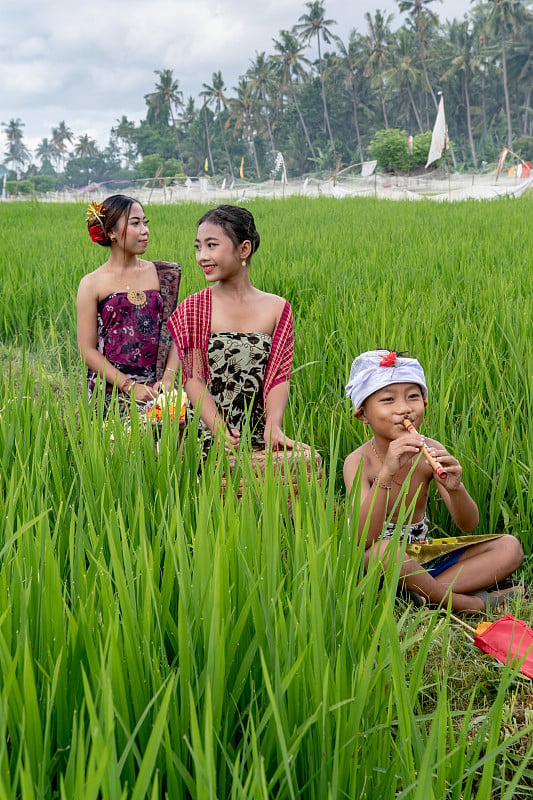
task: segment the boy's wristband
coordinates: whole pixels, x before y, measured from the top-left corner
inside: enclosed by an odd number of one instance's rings
[[[374,485],[379,489],[383,489],[388,491],[392,490],[392,485],[388,485],[381,482],[379,475],[376,475],[376,476],[373,481],[373,485]]]

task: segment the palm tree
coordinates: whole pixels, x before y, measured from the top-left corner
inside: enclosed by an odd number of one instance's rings
[[[210,165],[212,174],[215,175],[215,168],[214,161],[212,153],[211,142],[209,131],[209,124],[207,110],[208,106],[207,101],[204,97],[204,101],[202,109],[204,121],[204,127],[206,136],[206,140],[208,155],[208,166]]]
[[[523,46],[519,49],[524,51],[520,53],[521,57],[521,68],[517,79],[525,86],[524,113],[523,134],[526,135],[528,131],[528,117],[531,112],[531,100],[533,89],[533,19],[530,14],[530,24],[525,28],[526,32],[525,39]]]
[[[428,10],[427,6],[435,0],[397,0],[401,13],[405,12],[410,18],[417,35],[420,51],[420,55],[425,81],[430,94],[434,102],[435,110],[439,106],[429,78],[427,66],[427,50],[428,36],[432,26],[438,25],[438,18],[435,12]]]
[[[54,157],[54,148],[50,140],[46,137],[41,140],[35,151],[35,155],[43,162],[46,161],[51,162]]]
[[[224,131],[224,126],[222,120],[222,110],[226,109],[228,105],[228,101],[224,93],[225,87],[221,71],[212,74],[212,86],[203,83],[204,90],[201,93],[207,105],[214,104],[215,108],[215,112],[218,119],[223,144],[230,173],[232,180],[234,180],[234,174],[230,156]]]
[[[189,96],[187,100],[183,105],[182,110],[180,115],[180,119],[181,125],[183,130],[187,131],[195,121],[197,117],[197,114],[195,106],[195,100],[193,96]]]
[[[86,133],[78,138],[76,145],[75,143],[74,154],[76,158],[95,158],[99,153],[97,145],[94,139],[90,138]]]
[[[462,22],[456,21],[449,24],[447,32],[452,51],[457,54],[451,59],[449,67],[442,76],[442,81],[447,81],[458,73],[461,75],[462,91],[465,102],[468,138],[474,164],[477,169],[477,159],[473,135],[471,106],[469,84],[469,79],[474,73],[479,63],[476,51],[476,37],[469,21],[465,18]]]
[[[135,163],[137,155],[137,147],[135,133],[135,126],[134,122],[129,120],[124,114],[119,121],[117,119],[117,125],[111,128],[111,135],[116,137],[122,144],[121,155],[126,161],[129,168],[133,167]]]
[[[270,115],[271,103],[271,98],[276,96],[277,84],[275,78],[275,65],[272,60],[267,58],[264,52],[256,53],[256,57],[247,71],[246,75],[250,80],[252,89],[263,110],[264,115],[267,127],[271,151],[276,152],[274,139]]]
[[[500,50],[497,57],[501,59],[507,130],[508,148],[512,149],[513,138],[511,112],[509,92],[507,60],[508,36],[519,38],[520,27],[523,20],[532,17],[520,0],[487,0],[478,7],[487,12],[486,32],[488,36],[500,41]]]
[[[67,127],[65,121],[60,121],[57,128],[52,128],[52,135],[51,144],[53,148],[56,164],[59,170],[62,162],[64,165],[67,149],[67,143],[72,144],[74,137],[73,131]]]
[[[420,133],[424,132],[422,120],[412,92],[421,85],[421,77],[416,62],[416,47],[413,41],[413,32],[403,27],[396,32],[389,51],[389,67],[381,74],[386,85],[385,93],[387,97],[395,97],[400,98],[406,94]],[[409,119],[408,109],[406,115]]]
[[[272,40],[277,54],[272,56],[272,62],[279,64],[282,70],[281,91],[282,97],[288,90],[290,94],[298,115],[312,158],[316,156],[310,136],[298,102],[294,84],[307,76],[304,65],[310,66],[309,60],[302,55],[303,46],[293,32],[286,30],[281,30],[279,34],[279,40]]]
[[[524,11],[524,18],[520,26],[520,41],[513,41],[514,47],[508,54],[508,75],[510,82],[515,88],[515,97],[524,93],[524,98],[520,105],[520,109],[523,113],[522,135],[528,135],[528,122],[532,112],[531,103],[533,88],[533,5],[530,10],[526,7]],[[533,126],[529,133],[533,135]]]
[[[30,152],[23,142],[23,130],[24,124],[19,118],[15,119],[12,118],[8,123],[2,123],[7,142],[7,149],[4,154],[5,158],[3,162],[6,165],[11,164],[13,169],[17,170],[31,161]]]
[[[373,83],[378,86],[385,126],[389,127],[385,103],[383,79],[383,75],[387,62],[388,50],[392,35],[390,27],[393,17],[392,13],[385,16],[378,8],[373,19],[369,12],[364,13],[368,28],[368,33],[364,38],[365,46],[367,53],[367,59],[364,70],[364,76],[370,78]]]
[[[361,161],[364,160],[359,124],[358,105],[358,90],[359,82],[364,70],[365,54],[363,40],[360,34],[353,28],[350,33],[347,45],[344,44],[340,37],[334,37],[339,50],[342,68],[345,75],[345,85],[351,91],[353,108],[354,125],[356,132],[359,154]]]
[[[174,79],[172,69],[165,69],[163,70],[155,70],[155,74],[159,76],[159,82],[155,86],[155,91],[145,96],[145,101],[148,106],[148,120],[151,121],[161,118],[168,122],[168,117],[170,116],[174,132],[178,157],[182,160],[180,144],[177,125],[174,110],[183,107],[183,96],[179,86],[179,81]]]
[[[299,23],[295,26],[295,30],[299,31],[301,37],[304,42],[309,42],[313,39],[316,39],[324,114],[324,122],[327,129],[333,153],[336,157],[335,145],[331,129],[327,104],[323,70],[323,65],[320,42],[322,38],[327,45],[332,41],[333,35],[329,29],[333,25],[337,24],[335,20],[331,19],[325,19],[325,14],[324,3],[319,0],[311,0],[305,3],[308,12],[300,16]]]
[[[235,120],[234,131],[234,137],[242,130],[243,137],[248,146],[252,151],[256,172],[258,179],[261,177],[256,148],[255,142],[253,118],[253,111],[254,99],[251,84],[244,76],[239,79],[238,86],[234,88],[238,96],[230,101],[231,113],[230,119]]]

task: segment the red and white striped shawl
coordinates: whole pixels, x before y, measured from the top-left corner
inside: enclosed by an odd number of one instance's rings
[[[208,362],[208,347],[211,328],[211,292],[209,287],[184,299],[167,321],[167,325],[176,344],[179,358],[182,366],[183,384],[191,377],[198,377],[209,383],[210,377]],[[271,353],[268,361],[263,384],[263,405],[265,405],[268,394],[278,383],[289,382],[294,350],[294,334],[292,308],[286,300],[282,313],[273,335]]]

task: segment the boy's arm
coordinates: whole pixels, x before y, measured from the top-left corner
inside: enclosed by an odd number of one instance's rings
[[[343,470],[344,480],[348,497],[349,497],[362,460],[360,499],[360,506],[358,520],[358,541],[362,537],[368,517],[370,516],[366,537],[365,550],[380,537],[383,529],[387,508],[388,494],[391,484],[385,482],[380,472],[374,482],[370,483],[369,478],[365,471],[365,467],[360,450],[356,450],[345,459]]]
[[[434,472],[433,477],[437,488],[447,507],[455,523],[460,530],[466,533],[473,531],[479,523],[479,514],[477,506],[462,482],[462,468],[460,462],[447,452],[443,446],[436,442],[428,448],[430,452],[447,471],[447,478],[443,481]]]
[[[424,442],[424,438],[415,432],[402,435],[390,443],[386,455],[381,463],[373,465],[370,459],[365,462],[363,455],[363,446],[347,457],[344,467],[344,475],[348,493],[350,492],[362,459],[360,504],[358,530],[359,540],[363,532],[368,519],[368,524],[365,547],[367,548],[381,536],[387,512],[389,493],[392,488],[394,476],[419,453]]]

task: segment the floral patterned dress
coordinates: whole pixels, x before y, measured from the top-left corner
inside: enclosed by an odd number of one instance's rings
[[[141,306],[132,304],[128,299],[126,292],[113,293],[99,303],[97,310],[97,348],[109,362],[129,378],[141,383],[145,382],[154,383],[156,379],[156,369],[160,330],[162,319],[163,302],[160,292],[156,290],[146,290],[146,304]],[[89,399],[92,395],[98,378],[94,371],[89,370],[87,379]],[[111,395],[111,387],[108,383],[106,389],[107,401]]]
[[[264,448],[263,434],[265,425],[262,398],[264,377],[271,350],[272,337],[262,333],[214,333],[209,336],[208,355],[210,378],[208,388],[221,414],[230,428],[242,430],[249,416],[252,448]],[[203,450],[206,455],[213,439],[212,434],[200,419],[199,430],[203,436]]]

